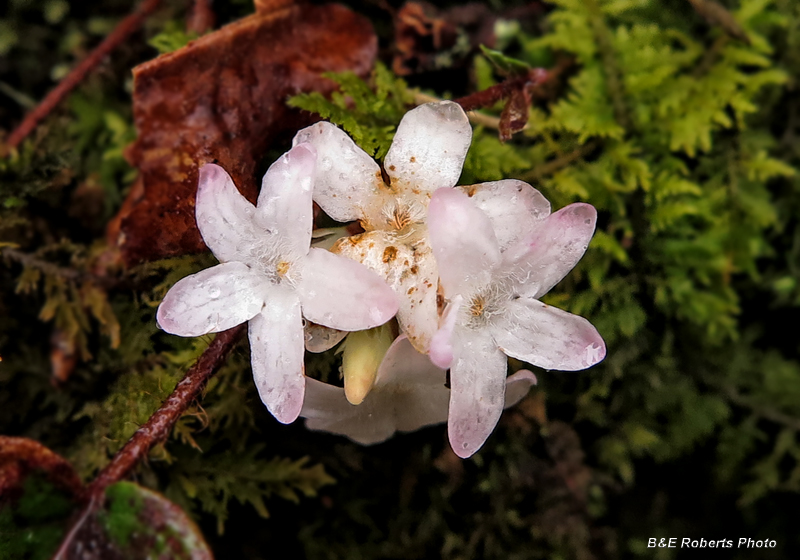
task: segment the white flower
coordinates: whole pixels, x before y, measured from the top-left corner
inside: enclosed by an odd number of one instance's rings
[[[408,432],[447,421],[450,390],[445,386],[446,372],[432,364],[426,356],[416,351],[405,336],[401,335],[391,346],[379,368],[374,387],[361,404],[356,406],[349,403],[344,394],[344,389],[309,378],[305,400],[301,414],[306,420],[307,428],[346,436],[358,443],[368,445],[385,441],[397,431]],[[522,370],[507,378],[504,386],[505,406],[509,407],[519,402],[536,382],[534,374],[529,371]]]
[[[428,203],[433,192],[440,188],[451,188],[457,183],[471,141],[472,131],[465,113],[457,103],[446,101],[419,106],[403,117],[384,162],[388,183],[384,182],[380,167],[342,131],[330,123],[320,122],[297,133],[294,143],[312,143],[319,155],[313,198],[330,217],[341,222],[359,220],[366,233],[340,240],[332,250],[362,263],[385,278],[401,299],[397,322],[414,346],[421,352],[427,352],[438,321],[437,297],[438,271],[429,245],[425,221]],[[313,350],[322,351],[327,347],[316,343]],[[339,340],[335,337],[329,337],[332,344]]]
[[[517,188],[532,219],[524,222],[504,221],[501,213],[486,200],[503,201],[476,195],[487,186],[476,186],[475,192],[479,205],[489,209],[488,214],[464,193],[454,189],[440,189],[434,193],[429,207],[428,224],[431,245],[438,264],[440,279],[448,304],[430,348],[430,358],[441,368],[450,367],[452,389],[448,422],[449,439],[454,450],[460,457],[468,457],[479,449],[495,426],[502,412],[508,355],[546,369],[578,370],[590,367],[605,357],[605,344],[595,328],[584,319],[537,301],[570,271],[585,252],[595,228],[596,212],[589,204],[572,204],[553,214],[542,203],[541,195],[527,184],[516,182],[502,188]]]
[[[372,328],[389,320],[397,311],[397,297],[380,277],[356,262],[310,246],[312,227],[312,192],[316,155],[313,147],[300,143],[272,165],[264,176],[257,206],[253,205],[241,195],[226,172],[212,163],[201,168],[196,204],[196,219],[204,241],[222,264],[180,280],[168,293],[157,311],[157,322],[165,331],[182,336],[195,336],[226,330],[248,320],[253,376],[261,398],[273,415],[281,422],[288,423],[296,419],[301,409],[305,387],[303,317],[322,325],[348,331]]]

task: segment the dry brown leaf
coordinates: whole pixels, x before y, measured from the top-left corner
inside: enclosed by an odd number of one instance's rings
[[[228,171],[243,194],[253,202],[256,197],[259,166],[268,148],[279,139],[310,123],[312,116],[288,109],[284,101],[295,93],[313,91],[330,92],[335,84],[321,77],[322,72],[352,71],[364,77],[374,65],[378,43],[369,21],[340,5],[290,7],[273,13],[257,13],[203,37],[181,49],[134,68],[134,117],[139,136],[126,155],[141,174],[116,218],[109,224],[107,233],[111,247],[117,247],[125,265],[206,250],[195,224],[194,207],[199,165],[215,161]]]

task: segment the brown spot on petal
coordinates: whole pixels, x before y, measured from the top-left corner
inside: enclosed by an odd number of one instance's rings
[[[382,259],[384,263],[388,263],[392,261],[396,258],[398,252],[396,247],[390,246],[385,248]]]
[[[417,265],[412,265],[410,269],[411,274],[416,274],[418,273],[418,269]]]
[[[416,160],[415,156],[411,156],[410,158],[410,162],[415,164]]]

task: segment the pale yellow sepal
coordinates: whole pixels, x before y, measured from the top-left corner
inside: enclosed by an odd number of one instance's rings
[[[344,389],[347,400],[354,405],[360,404],[371,390],[375,382],[378,368],[394,338],[390,324],[386,324],[369,330],[353,332],[348,334],[343,344],[343,355],[342,372],[344,380]]]

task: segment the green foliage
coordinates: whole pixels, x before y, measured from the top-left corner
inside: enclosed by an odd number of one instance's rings
[[[172,52],[186,45],[191,41],[198,38],[198,34],[185,32],[185,26],[182,22],[176,21],[169,21],[161,32],[151,38],[148,44],[157,49],[160,54]]]
[[[383,159],[391,143],[397,124],[414,100],[413,93],[409,91],[404,81],[395,77],[382,64],[377,64],[368,84],[352,73],[331,73],[325,75],[339,86],[339,91],[334,93],[329,100],[317,92],[296,95],[287,102],[291,106],[318,114],[343,128],[363,150],[377,159]]]
[[[0,550],[5,558],[17,560],[45,560],[51,557],[58,546],[69,516],[74,506],[72,502],[62,491],[35,473],[25,479],[20,499],[13,503],[2,503],[0,509]]]
[[[170,470],[170,478],[173,482],[167,487],[166,495],[190,511],[195,510],[198,502],[203,511],[214,516],[217,521],[217,531],[222,535],[227,519],[231,500],[252,506],[261,518],[269,518],[269,513],[266,502],[274,496],[298,504],[301,497],[315,497],[321,487],[336,482],[326,472],[322,465],[307,466],[309,457],[294,460],[283,458],[264,458],[265,445],[251,444],[247,448],[239,447],[222,453],[202,454],[187,450],[178,457]]]

